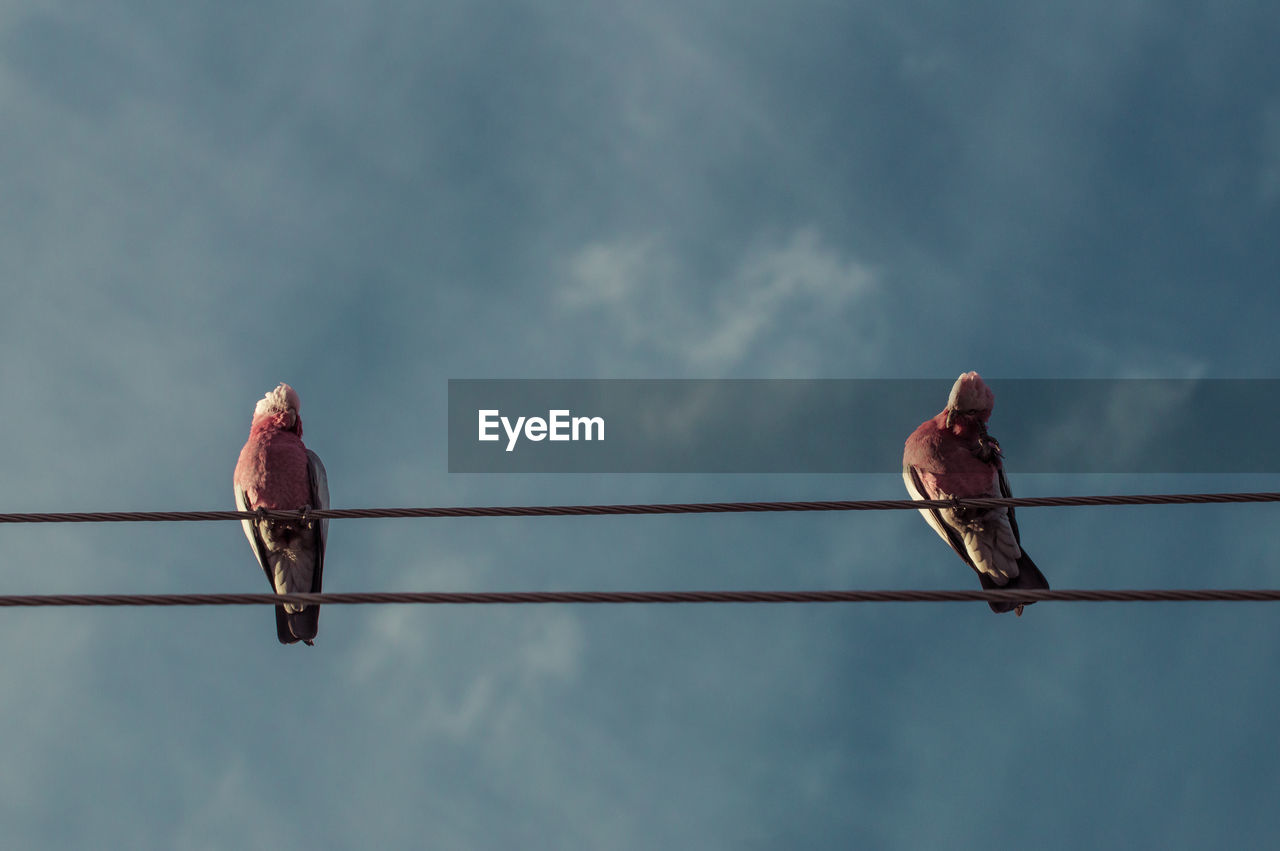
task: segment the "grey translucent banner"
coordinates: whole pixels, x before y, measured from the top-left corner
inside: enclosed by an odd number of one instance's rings
[[[862,379],[836,380],[449,380],[449,471],[453,473],[900,473],[903,444],[914,428],[943,409],[955,378],[932,380]],[[1280,420],[1280,379],[997,379],[987,379],[997,399],[988,429],[1001,442],[1008,470],[1024,473],[1272,473],[1280,471],[1280,444],[1273,432]]]

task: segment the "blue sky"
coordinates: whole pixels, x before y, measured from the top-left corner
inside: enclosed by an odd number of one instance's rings
[[[448,378],[951,378],[969,368],[1000,378],[1272,377],[1280,262],[1280,24],[1268,4],[683,2],[617,5],[552,3],[43,3],[0,10],[0,383],[0,511],[231,508],[231,472],[257,398],[284,379],[300,392],[307,444],[325,459],[335,507],[902,497],[898,476],[448,475],[445,426]],[[1269,605],[1040,605],[1015,620],[973,605],[502,608],[328,607],[315,649],[278,646],[267,609],[5,611],[0,616],[1,825],[11,847],[325,847],[734,848],[1261,845],[1280,828],[1270,794],[1280,780],[1274,732],[1280,629]],[[426,590],[971,587],[972,575],[914,514],[333,522],[325,590]],[[1266,587],[1280,581],[1272,506],[1025,510],[1018,516],[1027,548],[1057,587]],[[5,526],[0,539],[6,593],[266,590],[238,526],[223,524]],[[1015,494],[1276,489],[1272,476],[1021,476],[1010,462]]]

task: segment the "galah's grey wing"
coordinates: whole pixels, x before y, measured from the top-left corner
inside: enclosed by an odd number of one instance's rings
[[[330,501],[326,470],[320,458],[308,448],[307,453],[312,507],[318,509],[329,509]],[[327,540],[328,518],[318,520],[316,528],[317,533],[315,564],[311,589],[312,593],[320,593],[322,589],[322,573]]]
[[[247,519],[241,519],[242,528],[247,539],[259,564],[267,578],[273,592],[276,590],[271,570],[268,564],[265,546],[256,528],[254,521]],[[237,484],[234,488],[235,503],[238,511],[247,512],[254,511],[248,506],[247,495]]]
[[[1007,510],[1009,524],[1021,551],[1018,559],[1019,575],[1005,587],[1011,589],[1018,588],[1038,590],[1048,590],[1050,586],[1046,578],[1032,559],[1021,546],[1019,529],[1016,521],[1014,508],[1010,505]],[[998,467],[998,475],[1000,494],[1006,498],[1013,498],[1002,463]],[[1028,601],[1021,604],[1001,604],[1017,611],[1020,617],[1023,606],[1032,604],[1036,601]],[[1006,607],[1003,611],[1011,610]]]
[[[997,467],[998,471],[999,488],[1001,496],[1007,498],[1013,498],[1008,483],[1002,463]],[[1017,524],[1013,506],[1007,507],[1007,513],[1009,524],[1012,530],[1015,541],[1021,544],[1019,528]]]
[[[323,572],[328,519],[313,520],[311,530],[303,530],[303,535],[309,537],[313,560],[310,582],[307,588],[311,593],[321,593],[323,585]],[[309,506],[315,509],[327,509],[330,505],[326,471],[320,459],[314,452],[307,449],[309,489]],[[291,635],[301,639],[310,644],[318,632],[319,605],[307,605],[299,611],[287,613],[287,628]]]
[[[964,544],[962,536],[948,523],[937,508],[919,509],[931,527],[945,540],[961,559],[981,576],[982,572],[976,567]],[[915,466],[908,466],[904,471],[904,481],[911,499],[919,501],[930,499]]]
[[[265,546],[258,532],[254,520],[242,519],[242,527],[256,558],[268,580],[273,593],[277,591],[271,571],[268,565]],[[275,610],[278,641],[283,644],[291,644],[297,641],[289,627],[286,613],[282,605],[276,605]],[[233,486],[237,511],[252,511],[248,505],[247,496],[239,486]]]

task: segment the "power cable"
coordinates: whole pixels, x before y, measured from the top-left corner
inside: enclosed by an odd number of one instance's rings
[[[1280,502],[1280,492],[1245,492],[1241,493],[1156,494],[1043,497],[977,497],[933,500],[780,501],[653,504],[398,508],[283,510],[264,510],[265,516],[277,519],[345,519],[576,516],[775,512],[914,510],[925,508],[992,507],[1048,507]],[[45,513],[0,513],[0,523],[173,522],[237,520],[258,518],[260,512],[220,511],[73,512]]]
[[[782,603],[991,602],[1280,602],[1280,589],[1197,589],[1079,590],[1075,589],[1019,590],[948,590],[714,591],[389,592],[335,592],[312,594],[231,593],[185,594],[0,595],[0,607],[97,607],[273,605],[292,603],[308,605],[375,604],[665,604],[690,603]]]

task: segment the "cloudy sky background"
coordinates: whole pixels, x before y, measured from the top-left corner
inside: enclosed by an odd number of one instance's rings
[[[0,511],[231,508],[230,476],[256,399],[283,379],[300,391],[308,445],[326,460],[335,507],[901,497],[898,476],[448,475],[445,427],[448,378],[940,378],[944,391],[902,434],[944,405],[946,381],[968,368],[999,378],[1275,377],[1280,239],[1280,23],[1267,3],[719,3],[482,3],[50,3],[0,6],[0,320]],[[315,649],[278,646],[268,609],[4,611],[0,616],[0,834],[11,847],[610,847],[792,848],[1036,843],[1039,847],[1257,845],[1277,830],[1280,628],[1269,605],[1037,605],[1018,621],[975,605],[468,608],[328,607]],[[325,590],[781,588],[967,588],[975,581],[915,514],[336,522],[332,526]],[[1057,587],[1266,587],[1280,582],[1274,506],[1024,510],[1027,547]],[[266,586],[235,523],[4,527],[0,541],[6,593],[260,591]],[[1018,476],[1016,494],[1276,489],[1273,476]]]

